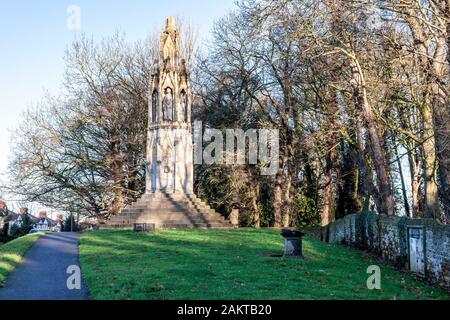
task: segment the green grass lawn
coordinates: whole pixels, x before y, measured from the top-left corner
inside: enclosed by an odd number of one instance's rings
[[[283,253],[283,240],[277,231],[267,230],[241,229],[237,230],[158,230],[153,234],[140,234],[124,230],[103,230],[82,234],[80,256],[83,272],[94,299],[131,299],[135,300],[152,299],[304,299],[450,299],[446,293],[425,284],[408,275],[398,272],[387,266],[380,266],[382,271],[381,290],[368,290],[366,283],[369,275],[366,273],[368,266],[380,263],[366,258],[358,251],[343,246],[327,244],[307,237],[303,243],[306,260],[287,259],[272,257]]]
[[[33,234],[24,236],[2,245],[0,245],[0,287],[3,286],[6,277],[10,272],[14,270],[16,266],[20,263],[23,257],[28,250],[37,240],[44,233],[35,233]]]

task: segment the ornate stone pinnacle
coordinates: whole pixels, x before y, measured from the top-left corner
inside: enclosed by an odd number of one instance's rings
[[[166,31],[171,31],[175,29],[175,17],[171,16],[167,18],[166,23]]]

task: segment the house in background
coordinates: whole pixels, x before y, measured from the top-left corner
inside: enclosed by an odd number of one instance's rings
[[[16,226],[17,227],[21,227],[23,222],[24,218],[23,218],[25,214],[28,214],[33,224],[38,222],[38,218],[32,215],[28,212],[28,208],[23,207],[19,209],[19,213],[18,214],[14,213],[11,213],[10,216],[10,227]]]
[[[34,228],[38,231],[54,231],[58,232],[62,230],[61,229],[63,219],[62,215],[58,215],[58,219],[54,220],[48,217],[47,211],[40,211],[38,217],[34,216],[28,212],[28,208],[21,207],[18,214],[8,209],[6,204],[4,201],[0,201],[0,234],[1,238],[5,238],[6,236],[11,235],[11,231],[13,227],[21,228],[24,219],[24,215],[27,214],[30,218]]]
[[[49,231],[58,226],[59,224],[58,222],[49,218],[47,212],[45,211],[41,211],[40,213],[39,211],[39,216],[35,226],[36,229],[40,231]]]
[[[18,217],[18,214],[15,213],[9,210],[5,202],[4,201],[0,201],[0,235],[4,236],[8,235],[11,227],[14,222]]]

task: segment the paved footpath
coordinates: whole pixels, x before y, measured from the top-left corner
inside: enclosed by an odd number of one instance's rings
[[[87,300],[89,296],[88,290],[83,281],[81,283],[81,290],[69,290],[67,286],[67,279],[72,275],[67,273],[67,268],[72,265],[79,266],[79,241],[80,235],[77,233],[50,233],[39,238],[35,245],[27,252],[22,263],[7,277],[4,288],[0,288],[0,300]]]

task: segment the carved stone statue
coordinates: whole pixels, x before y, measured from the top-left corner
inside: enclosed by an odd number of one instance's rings
[[[180,95],[180,104],[179,117],[179,121],[187,121],[187,116],[186,118],[187,112],[187,103],[188,103],[187,99],[187,95],[185,91],[183,89]]]
[[[173,96],[172,89],[170,88],[166,88],[165,91],[163,100],[162,104],[163,114],[163,120],[166,121],[173,121]]]

